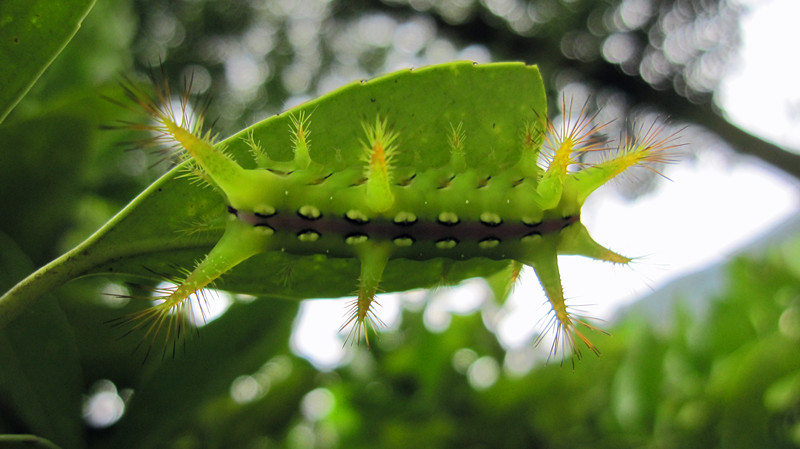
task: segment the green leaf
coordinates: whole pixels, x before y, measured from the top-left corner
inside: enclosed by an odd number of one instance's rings
[[[4,0],[0,5],[0,69],[0,109],[0,123],[5,118],[72,38],[79,28],[81,23],[94,4],[95,0],[61,0],[56,2],[49,0]]]
[[[15,212],[4,214],[0,218],[0,230],[6,232],[36,263],[42,263],[53,257],[52,249],[62,237],[74,217],[74,210],[80,194],[84,188],[81,184],[82,167],[91,144],[94,131],[91,121],[71,112],[54,111],[28,120],[17,120],[0,127],[0,178],[9,189],[13,189],[13,194],[3,195],[4,209]]]
[[[83,425],[80,417],[82,380],[78,354],[71,328],[56,300],[38,301],[24,311],[18,319],[0,331],[0,358],[2,365],[0,372],[0,396],[13,411],[12,422],[21,422],[26,430],[47,438],[66,447],[83,447],[82,433]],[[0,259],[0,287],[10,285],[30,263],[24,255],[7,236],[0,234],[0,245],[3,249]],[[0,422],[4,421],[4,416],[0,412]]]
[[[162,365],[140,385],[136,386],[129,406],[109,447],[121,448],[132,447],[158,447],[172,434],[179,431],[197,418],[196,414],[200,408],[221,396],[229,397],[231,383],[239,376],[255,373],[270,358],[285,351],[288,345],[287,339],[298,307],[297,303],[285,301],[256,301],[246,304],[236,304],[220,319],[211,323],[202,329],[203,345],[190,348],[185,353],[172,360],[169,354]]]
[[[31,448],[54,449],[58,449],[60,447],[45,439],[34,435],[0,435],[0,447],[9,449],[18,448]]]
[[[291,159],[291,120],[302,112],[311,117],[311,158],[333,168],[359,163],[362,151],[363,121],[374,121],[376,116],[388,118],[394,130],[403,136],[404,147],[413,150],[399,152],[397,166],[413,171],[441,165],[449,158],[449,147],[433,142],[444,142],[453,125],[461,123],[466,131],[466,165],[499,170],[520,158],[518,140],[527,121],[534,121],[546,113],[546,101],[541,75],[536,67],[517,63],[476,65],[465,61],[397,72],[369,81],[355,82],[287,113],[279,114],[254,125],[221,142],[243,165],[252,160],[246,138],[251,135],[276,160]],[[178,168],[160,178],[100,230],[76,248],[32,275],[0,299],[0,325],[36,297],[51,288],[72,278],[89,274],[123,274],[152,278],[154,273],[175,274],[175,267],[191,267],[216,243],[222,232],[221,220],[226,214],[226,205],[221,195],[211,188],[202,188]],[[353,291],[359,272],[357,259],[328,259],[323,255],[299,257],[277,251],[258,255],[236,267],[217,283],[218,288],[264,296],[295,299],[346,296]],[[389,262],[381,286],[386,292],[453,283],[469,277],[486,276],[508,267],[509,262],[473,259],[457,263],[449,260],[423,262],[395,259]]]

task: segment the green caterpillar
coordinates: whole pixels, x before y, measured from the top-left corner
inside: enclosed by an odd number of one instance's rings
[[[349,320],[350,337],[369,340],[369,331],[377,322],[372,307],[387,272],[405,270],[389,288],[397,290],[425,287],[409,270],[438,273],[451,270],[488,276],[495,272],[507,277],[510,286],[523,264],[534,268],[552,308],[555,337],[552,353],[560,348],[580,356],[579,341],[594,352],[598,351],[578,327],[594,327],[570,311],[564,300],[557,261],[558,254],[574,254],[625,265],[632,260],[595,243],[580,221],[581,205],[594,190],[630,167],[668,162],[677,135],[661,136],[662,128],[653,125],[639,136],[623,139],[615,154],[592,166],[578,163],[583,153],[608,149],[586,111],[572,118],[565,103],[564,127],[558,129],[547,121],[544,87],[537,67],[518,63],[480,64],[458,62],[393,73],[376,79],[350,84],[324,97],[270,118],[255,128],[226,139],[226,144],[247,145],[252,157],[238,161],[203,128],[202,116],[187,117],[187,96],[179,112],[170,107],[170,90],[164,86],[153,99],[131,83],[125,85],[129,95],[153,120],[137,127],[156,133],[155,142],[166,143],[188,157],[198,174],[220,192],[227,206],[225,232],[214,247],[187,276],[162,293],[160,303],[136,316],[135,327],[144,327],[151,337],[162,332],[173,337],[181,333],[183,322],[178,313],[198,292],[248,259],[262,253],[319,258],[318,283],[325,283],[325,260],[356,259],[361,271],[354,283],[357,294]],[[435,97],[449,99],[445,104],[418,104],[432,88],[438,91]],[[417,92],[413,98],[389,94],[393,91]],[[465,88],[488,90],[474,97]],[[341,297],[352,291],[338,291]]]

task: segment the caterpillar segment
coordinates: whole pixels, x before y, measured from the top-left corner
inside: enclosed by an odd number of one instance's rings
[[[440,131],[444,144],[450,148],[450,158],[447,164],[409,173],[394,171],[396,155],[421,149],[404,147],[403,132],[393,129],[391,113],[365,119],[360,130],[362,138],[352,143],[362,147],[361,163],[334,170],[314,161],[315,153],[337,149],[313,147],[309,135],[326,131],[314,129],[312,115],[293,115],[290,130],[294,156],[291,161],[273,162],[252,135],[245,136],[259,166],[246,170],[217,147],[208,135],[175,119],[175,114],[165,113],[138,92],[134,97],[155,120],[150,129],[160,133],[163,141],[171,139],[191,156],[227,199],[229,219],[223,237],[199,265],[145,317],[152,318],[155,333],[167,315],[201,289],[249,257],[268,251],[359,259],[361,268],[356,297],[342,329],[350,327],[349,340],[369,342],[369,334],[380,322],[373,310],[387,263],[394,258],[421,260],[447,258],[457,261],[475,258],[514,261],[514,279],[523,263],[533,268],[552,308],[552,325],[556,338],[550,353],[561,351],[580,357],[581,346],[599,352],[582,330],[596,328],[570,310],[565,301],[557,260],[559,254],[573,254],[624,265],[632,260],[595,242],[580,221],[580,209],[592,191],[631,167],[668,162],[678,134],[664,135],[662,127],[639,128],[642,136],[622,139],[620,147],[602,162],[588,166],[575,163],[582,153],[608,150],[594,119],[585,106],[575,118],[571,114],[571,106],[562,101],[562,126],[540,120],[538,111],[534,120],[521,120],[516,132],[520,157],[515,164],[495,173],[467,164],[470,133],[459,121]]]

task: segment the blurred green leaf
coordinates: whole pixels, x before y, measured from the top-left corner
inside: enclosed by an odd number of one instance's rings
[[[628,338],[628,351],[618,367],[611,392],[612,400],[612,410],[618,420],[629,433],[645,432],[652,428],[655,410],[660,401],[659,392],[659,386],[662,380],[663,349],[658,347],[662,345],[655,337],[644,321]]]
[[[71,39],[94,4],[95,0],[61,0],[56,2],[49,0],[4,0],[0,5],[0,87],[0,124]]]
[[[79,114],[63,111],[39,116],[31,119],[6,124],[0,128],[0,175],[6,187],[3,197],[5,210],[14,213],[4,213],[0,218],[0,229],[10,235],[30,257],[39,263],[54,256],[50,253],[74,218],[74,209],[84,187],[79,183],[94,130],[90,121]]]
[[[0,403],[6,402],[13,405],[13,416],[4,416],[0,410],[0,425],[7,420],[20,420],[29,432],[49,439],[65,447],[76,448],[83,447],[81,408],[81,393],[82,379],[78,354],[71,328],[56,300],[41,300],[28,308],[11,324],[0,331],[0,359],[2,363],[0,370]],[[3,250],[0,254],[0,287],[10,286],[31,263],[7,236],[0,232],[0,246]]]
[[[155,447],[197,419],[200,409],[221,396],[229,397],[231,383],[239,376],[253,373],[272,357],[287,350],[287,338],[298,306],[297,302],[256,300],[248,304],[235,305],[221,318],[205,326],[201,331],[202,345],[195,341],[186,352],[174,358],[168,351],[160,366],[134,388],[134,395],[109,447],[122,448]],[[161,358],[160,348],[156,347],[150,357]]]
[[[0,447],[5,449],[24,448],[60,449],[59,447],[44,438],[32,435],[0,435]]]

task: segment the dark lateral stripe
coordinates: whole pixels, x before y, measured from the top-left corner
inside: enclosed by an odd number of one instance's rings
[[[505,241],[513,241],[533,233],[544,235],[555,233],[570,225],[579,221],[579,215],[553,219],[547,219],[534,225],[527,225],[522,222],[512,222],[504,221],[500,226],[488,227],[479,221],[471,222],[463,221],[456,225],[444,225],[440,223],[420,220],[411,225],[400,225],[384,219],[371,219],[368,223],[359,224],[328,214],[312,222],[293,213],[277,213],[269,217],[265,217],[252,213],[239,210],[236,214],[239,220],[254,226],[268,226],[278,232],[286,232],[295,233],[299,230],[315,232],[323,236],[336,235],[344,237],[353,234],[366,235],[371,239],[381,239],[390,240],[400,236],[409,237],[417,241],[454,239],[460,241],[479,241],[489,238]]]

